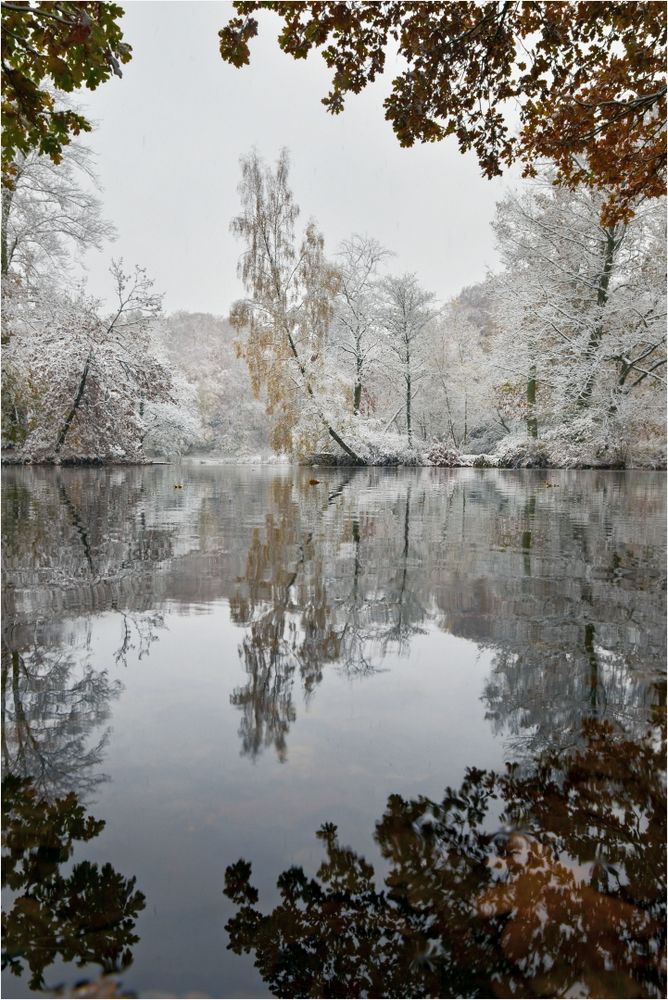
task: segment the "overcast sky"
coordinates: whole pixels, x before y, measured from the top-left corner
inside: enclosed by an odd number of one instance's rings
[[[392,270],[417,272],[423,284],[443,302],[498,265],[490,223],[496,202],[511,181],[482,179],[474,155],[461,156],[454,140],[402,150],[383,114],[382,101],[392,82],[388,74],[362,94],[349,96],[343,115],[331,117],[319,101],[328,91],[329,75],[319,52],[299,63],[279,50],[276,39],[280,19],[269,13],[260,14],[260,34],[252,44],[251,65],[238,70],[224,63],[219,54],[217,33],[234,10],[225,0],[157,2],[125,2],[124,37],[133,47],[133,58],[122,75],[83,95],[84,105],[98,126],[89,142],[96,152],[106,214],[117,226],[118,238],[106,253],[87,257],[91,290],[104,298],[109,289],[107,269],[111,255],[145,266],[164,295],[166,311],[181,309],[225,314],[242,290],[235,271],[240,247],[229,231],[230,220],[238,210],[239,157],[253,148],[272,161],[283,145],[291,151],[291,184],[304,221],[313,216],[324,233],[327,251],[333,254],[339,241],[355,232],[371,234],[396,254]]]

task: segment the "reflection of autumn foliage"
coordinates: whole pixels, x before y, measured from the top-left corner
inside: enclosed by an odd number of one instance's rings
[[[238,590],[230,599],[231,619],[248,630],[239,649],[249,681],[231,695],[231,703],[244,712],[240,728],[243,753],[255,757],[265,748],[273,746],[282,761],[287,757],[287,733],[296,716],[292,692],[297,681],[307,701],[323,679],[323,668],[336,663],[348,677],[368,676],[378,670],[377,661],[390,652],[406,653],[428,614],[417,590],[419,584],[410,542],[411,488],[391,512],[386,535],[379,539],[360,516],[330,517],[323,531],[324,518],[350,482],[350,477],[337,484],[324,501],[311,489],[318,482],[277,480],[272,484],[272,509],[261,528],[254,528],[246,555],[246,575],[237,580]]]
[[[72,858],[75,841],[87,842],[100,834],[105,823],[87,816],[73,793],[50,802],[39,796],[29,780],[8,776],[2,783],[3,851],[2,860],[2,885],[16,894],[10,911],[2,915],[3,947],[2,965],[19,976],[26,964],[31,972],[30,989],[44,988],[44,970],[58,958],[82,966],[97,962],[105,974],[116,973],[132,962],[131,947],[139,940],[133,932],[138,913],[146,905],[143,894],[135,890],[135,878],[126,879],[108,863],[100,867],[87,861],[76,863],[67,877],[60,873],[60,867]]]
[[[374,835],[390,867],[382,892],[376,889],[373,868],[359,855],[339,844],[334,825],[325,825],[319,833],[328,853],[314,880],[295,867],[279,876],[280,904],[267,916],[254,907],[259,894],[250,884],[251,866],[242,860],[226,870],[226,894],[240,907],[228,926],[231,950],[255,952],[257,969],[277,996],[556,996],[573,995],[612,996],[663,996],[665,989],[663,962],[665,911],[664,853],[666,804],[662,773],[666,738],[631,741],[616,737],[609,725],[591,722],[585,726],[585,746],[567,756],[551,753],[537,760],[531,774],[509,765],[502,775],[469,768],[460,789],[447,789],[441,802],[392,796]]]
[[[311,533],[302,537],[294,511],[291,483],[276,481],[273,485],[274,511],[266,517],[264,531],[254,529],[247,556],[243,591],[230,600],[232,619],[249,627],[240,650],[249,679],[247,684],[233,693],[230,701],[244,711],[240,731],[244,753],[255,757],[264,747],[274,745],[280,759],[286,758],[286,736],[295,713],[292,697],[293,679],[296,671],[307,696],[322,679],[322,665],[339,657],[339,643],[324,581],[323,553],[314,547]]]
[[[657,935],[658,926],[643,910],[620,899],[600,892],[578,878],[571,868],[555,859],[551,848],[515,833],[508,841],[505,852],[489,862],[501,880],[491,885],[476,901],[476,910],[485,917],[502,917],[507,919],[499,942],[505,957],[525,974],[530,972],[535,991],[548,996],[569,966],[569,953],[578,965],[590,966],[586,977],[594,995],[617,994],[619,982],[623,996],[628,994],[622,983],[627,979],[632,992],[633,978],[615,971],[612,977],[605,976],[605,956],[616,954],[622,940],[624,956],[632,968],[637,958],[637,944]],[[512,993],[512,972],[505,980],[504,992]],[[629,950],[628,941],[635,943]],[[556,963],[556,977],[552,970]]]

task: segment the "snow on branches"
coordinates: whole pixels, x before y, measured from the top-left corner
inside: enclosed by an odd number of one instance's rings
[[[499,204],[495,227],[506,269],[495,279],[496,317],[500,332],[494,343],[493,358],[499,373],[495,390],[505,402],[506,419],[512,419],[512,410],[525,421],[529,436],[537,437],[540,430],[569,437],[570,425],[581,438],[585,424],[592,451],[614,450],[621,441],[646,435],[648,418],[662,436],[666,358],[665,227],[663,202],[642,204],[628,223],[601,224],[602,194],[586,189],[569,191],[555,187],[548,172],[521,195],[511,194]]]
[[[5,329],[5,371],[11,379],[9,404],[16,414],[22,413],[22,426],[14,429],[14,445],[18,445],[17,457],[29,461],[62,461],[137,460],[143,455],[143,443],[147,430],[147,407],[177,403],[173,377],[161,355],[155,334],[162,304],[143,268],[125,271],[121,262],[114,262],[111,271],[115,292],[115,306],[110,315],[101,315],[99,303],[81,289],[72,293],[42,284],[37,288],[15,287],[6,298]]]

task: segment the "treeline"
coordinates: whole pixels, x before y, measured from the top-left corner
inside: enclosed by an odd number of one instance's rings
[[[284,151],[272,169],[255,154],[242,159],[241,210],[231,223],[240,243],[240,274],[247,296],[232,307],[229,319],[185,311],[166,318],[146,271],[112,263],[114,308],[104,309],[75,277],[78,253],[102,245],[114,234],[93,192],[91,156],[83,146],[70,143],[59,166],[35,152],[18,155],[13,189],[3,188],[3,454],[19,461],[135,461],[202,450],[237,457],[282,453],[295,460],[453,465],[470,463],[508,465],[663,465],[665,461],[665,201],[642,201],[628,222],[601,222],[606,193],[580,186],[575,192],[555,185],[549,169],[498,204],[494,227],[504,267],[444,305],[413,274],[393,272],[393,252],[368,235],[353,234],[330,253],[313,221],[299,232],[299,210],[290,187],[288,154]]]
[[[329,668],[362,679],[410,654],[419,637],[432,628],[474,642],[490,667],[480,693],[489,721],[516,761],[548,749],[562,751],[576,742],[584,720],[594,717],[633,738],[642,738],[650,714],[666,700],[660,669],[666,640],[663,493],[652,476],[618,477],[598,471],[560,474],[558,488],[547,488],[552,474],[466,470],[455,476],[433,468],[403,476],[390,469],[328,469],[314,485],[310,469],[283,468],[261,477],[246,468],[218,469],[198,464],[189,471],[188,489],[174,491],[174,470],[160,466],[101,470],[92,491],[86,469],[6,470],[2,502],[2,537],[7,585],[3,595],[5,671],[2,690],[7,730],[3,761],[8,772],[31,776],[38,786],[94,787],[111,703],[119,692],[105,671],[95,669],[91,631],[96,616],[104,613],[116,661],[133,663],[161,648],[167,612],[185,614],[225,600],[239,632],[238,653],[241,669],[229,698],[238,712],[240,747],[251,758],[270,751],[281,759],[289,754],[290,733],[304,699],[315,696]],[[49,750],[61,742],[57,776],[49,775]],[[58,725],[46,723],[60,689]],[[34,570],[34,551],[41,552],[40,570]]]
[[[273,170],[253,154],[242,161],[241,214],[231,223],[243,246],[239,272],[248,295],[232,309],[231,318],[241,337],[255,389],[267,393],[273,446],[297,457],[339,449],[352,461],[460,464],[462,451],[480,452],[494,447],[500,464],[619,464],[664,462],[665,338],[665,220],[662,200],[639,204],[628,222],[602,223],[604,193],[582,187],[574,192],[554,186],[550,170],[500,201],[494,225],[504,270],[442,307],[414,274],[388,274],[389,251],[369,237],[353,236],[329,259],[325,254],[323,237],[312,221],[297,235],[298,209],[288,182],[288,156],[284,150]]]

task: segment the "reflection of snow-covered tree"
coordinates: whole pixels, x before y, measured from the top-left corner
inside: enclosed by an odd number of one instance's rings
[[[167,467],[96,469],[6,469],[3,475],[4,617],[22,629],[12,648],[31,649],[32,626],[114,611],[118,629],[115,651],[132,663],[158,636],[166,601],[184,608],[226,599],[240,633],[242,676],[234,693],[244,750],[254,755],[268,745],[284,756],[300,702],[314,696],[328,668],[350,677],[370,675],[408,652],[420,630],[436,627],[477,644],[489,658],[491,674],[484,696],[494,726],[520,756],[528,748],[570,739],[585,718],[608,719],[632,735],[658,697],[654,684],[665,653],[663,530],[664,483],[656,476],[593,472],[528,474],[487,470],[326,470],[288,469],[262,473],[192,463],[179,470],[186,487],[174,491],[174,472]],[[67,651],[70,644],[57,637],[45,645]]]
[[[32,645],[25,648],[14,647],[10,629],[2,640],[2,755],[4,772],[31,779],[40,795],[52,798],[76,790],[79,795],[87,795],[105,776],[98,771],[109,734],[110,702],[120,694],[121,683],[111,681],[106,670],[98,670],[91,664],[92,656],[85,634],[77,646],[52,645],[47,634],[38,632]]]
[[[506,735],[515,755],[525,759],[535,750],[568,748],[579,741],[583,719],[611,721],[632,737],[643,732],[648,714],[656,699],[656,693],[628,659],[603,648],[596,642],[594,625],[586,624],[567,628],[568,638],[580,631],[581,649],[574,648],[569,641],[565,650],[545,649],[537,657],[534,651],[521,652],[501,651],[494,656],[492,674],[484,689],[483,697],[495,734]]]
[[[431,621],[488,649],[494,666],[483,696],[493,724],[521,757],[532,749],[573,743],[587,717],[611,721],[633,736],[658,698],[643,655],[660,661],[663,630],[652,594],[662,584],[654,542],[637,530],[628,535],[629,517],[636,506],[657,513],[650,484],[637,483],[627,495],[608,490],[605,479],[562,478],[560,489],[547,489],[546,480],[470,472],[429,483],[428,476],[382,480],[383,502],[378,504],[375,472],[337,473],[315,489],[303,476],[282,478],[270,501],[271,514],[263,528],[256,528],[232,603],[234,619],[247,630],[241,647],[249,682],[234,695],[246,715],[248,732],[281,732],[281,754],[296,705],[293,695],[300,685],[307,693],[319,682],[324,664],[332,664],[352,676],[374,673],[391,657],[408,653],[414,638]],[[274,741],[258,736],[247,744],[259,748]],[[587,506],[589,523],[583,524],[582,507]]]
[[[389,519],[382,542],[367,531],[368,519],[349,514],[348,488],[354,499],[356,480],[348,474],[324,497],[311,490],[307,482],[277,481],[272,492],[272,509],[262,529],[254,529],[246,560],[246,572],[230,604],[233,620],[247,629],[240,651],[249,681],[233,693],[230,701],[244,712],[240,730],[243,752],[256,756],[262,748],[273,745],[282,760],[286,757],[286,735],[296,716],[292,691],[298,680],[306,701],[321,681],[325,664],[337,665],[350,677],[372,674],[388,653],[405,654],[427,613],[415,592],[415,564],[410,545],[410,488],[400,491],[402,502]],[[339,499],[345,504],[346,514],[333,519],[323,534],[322,523]],[[377,564],[383,543],[382,570]]]
[[[498,519],[495,529],[498,547],[512,546],[516,553],[516,573],[504,583],[504,595],[494,603],[503,619],[486,643],[494,652],[492,671],[482,696],[496,733],[506,736],[514,754],[524,758],[538,750],[569,747],[578,740],[585,720],[609,722],[633,739],[643,732],[649,712],[657,700],[656,671],[647,664],[660,665],[665,632],[660,619],[661,601],[648,600],[643,592],[665,578],[648,543],[640,549],[627,541],[625,509],[618,498],[613,517],[605,481],[601,481],[602,494],[590,504],[587,525],[577,517],[582,498],[575,481],[564,481],[560,489],[568,489],[559,502],[549,501],[535,489],[526,489],[524,505],[510,504]],[[652,504],[643,484],[638,484],[632,505]]]
[[[264,531],[255,528],[247,556],[247,566],[243,589],[230,603],[233,619],[248,630],[240,649],[248,679],[247,684],[233,693],[230,701],[244,712],[241,727],[242,751],[255,757],[263,747],[273,745],[282,761],[286,756],[286,735],[295,716],[292,698],[293,680],[298,677],[307,696],[321,680],[323,663],[337,658],[338,643],[322,575],[322,567],[310,533],[304,538],[293,518],[290,482],[276,484],[274,491],[275,508],[266,518]]]
[[[153,574],[156,568],[168,566],[174,557],[174,528],[152,526],[153,513],[151,499],[146,496],[137,470],[116,470],[101,477],[91,470],[13,470],[7,472],[3,493],[3,540],[4,566],[3,617],[12,622],[11,643],[29,665],[37,654],[34,628],[39,627],[39,645],[46,660],[79,677],[88,651],[87,642],[81,639],[81,627],[90,627],[95,613],[114,611],[119,624],[113,652],[116,663],[146,656],[164,626],[164,615],[153,606],[157,589]],[[60,620],[73,622],[64,632],[54,627]],[[34,569],[34,552],[40,553],[39,570]]]
[[[403,516],[398,523],[400,543],[394,562],[395,570],[391,577],[387,595],[389,599],[390,611],[387,622],[381,634],[381,642],[384,655],[392,648],[405,655],[409,651],[411,638],[416,634],[423,631],[420,624],[426,619],[426,612],[421,599],[414,574],[415,566],[411,559],[411,542],[410,538],[411,520],[411,488],[409,484],[405,493]]]

